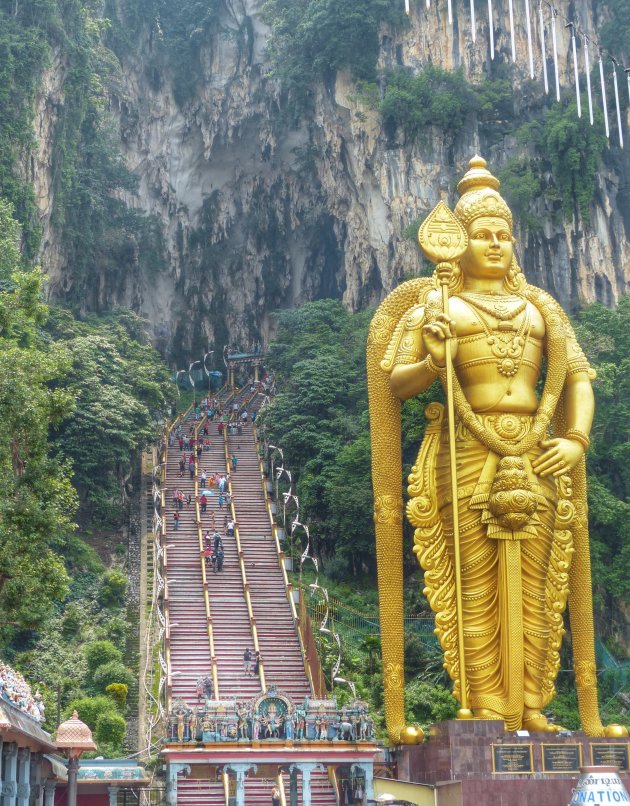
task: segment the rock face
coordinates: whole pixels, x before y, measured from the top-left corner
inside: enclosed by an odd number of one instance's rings
[[[490,143],[472,119],[464,134],[453,140],[449,133],[431,129],[423,141],[410,145],[389,140],[382,131],[379,113],[360,104],[348,75],[340,73],[333,87],[318,86],[314,113],[289,126],[278,85],[271,75],[264,51],[269,33],[261,18],[262,0],[225,0],[221,31],[205,44],[202,59],[204,74],[192,101],[180,108],[174,99],[167,62],[158,88],[147,73],[145,60],[152,46],[148,33],[131,56],[123,58],[120,92],[110,100],[120,124],[121,149],[140,182],[138,195],[128,197],[128,204],[157,216],[163,229],[169,268],[153,275],[124,278],[113,288],[101,278],[103,307],[129,304],[151,320],[157,342],[181,355],[198,354],[206,345],[245,344],[268,337],[274,310],[322,297],[340,297],[351,310],[377,303],[405,275],[417,274],[422,264],[416,244],[402,236],[406,226],[426,214],[441,197],[454,204],[454,188],[470,157],[480,150],[494,171],[511,156],[522,156],[525,148],[506,136]],[[546,222],[543,231],[532,234],[516,224],[519,258],[530,280],[547,288],[567,307],[597,299],[611,306],[627,290],[630,277],[629,208],[630,163],[627,154],[614,147],[606,152],[588,222],[564,220],[557,203],[538,199],[536,214]],[[477,18],[477,40],[473,45],[467,8],[457,5],[454,25],[448,25],[446,8],[413,0],[409,27],[397,34],[383,30],[379,67],[438,65],[450,68],[462,67],[467,77],[479,79],[489,59],[487,15]],[[523,8],[516,16],[517,65],[514,92],[543,86],[536,7],[533,21],[535,83],[528,83],[528,46]],[[46,226],[42,259],[50,275],[51,294],[64,298],[72,278],[56,234]],[[510,43],[507,2],[494,3],[497,59],[510,60]],[[563,85],[569,85],[572,69],[569,35],[558,23],[560,77]],[[589,34],[601,23],[585,0],[572,6]],[[43,164],[35,175],[38,197],[45,215],[47,172]],[[45,144],[47,99],[44,91],[38,110],[40,140]],[[62,92],[51,79],[51,94]]]

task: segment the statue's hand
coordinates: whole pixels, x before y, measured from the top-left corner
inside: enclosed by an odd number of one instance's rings
[[[531,463],[535,473],[543,477],[550,475],[559,476],[570,471],[577,465],[584,452],[584,448],[580,442],[563,438],[554,438],[541,441],[540,444],[545,450],[543,454]]]
[[[454,321],[444,314],[440,314],[433,323],[427,324],[422,328],[422,335],[424,346],[427,352],[431,357],[434,363],[441,367],[445,366],[446,362],[445,347],[447,338],[451,340],[451,355],[453,359],[457,352],[458,343],[456,337],[456,325]]]

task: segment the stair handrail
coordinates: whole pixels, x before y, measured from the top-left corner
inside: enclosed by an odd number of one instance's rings
[[[245,397],[244,401],[239,403],[239,407],[237,411],[237,419],[239,418],[243,411],[248,409],[253,401],[259,393],[258,389],[255,390]]]
[[[154,669],[155,659],[155,646],[164,639],[161,631],[156,640],[157,618],[158,614],[161,624],[165,623],[164,617],[160,610],[158,585],[157,580],[158,567],[161,561],[161,543],[160,536],[164,513],[162,506],[162,495],[155,482],[155,474],[151,489],[151,495],[153,514],[151,525],[152,549],[154,553],[152,586],[150,609],[145,621],[145,629],[146,633],[143,662],[139,677],[139,695],[144,701],[144,708],[139,710],[144,712],[144,729],[145,752],[150,753],[153,743],[153,731],[162,719],[164,710],[160,700],[162,684],[158,690],[157,697],[153,694]],[[146,707],[150,701],[156,706],[156,711],[152,714],[152,708]],[[168,424],[164,430],[168,433],[163,436],[166,440],[170,430]],[[163,675],[160,667],[160,683],[162,683]]]
[[[254,649],[260,658],[259,665],[259,678],[262,691],[266,691],[266,680],[264,670],[264,660],[260,652],[260,648],[258,638],[257,626],[253,610],[248,582],[245,568],[244,555],[241,544],[239,527],[234,504],[231,474],[229,471],[230,461],[228,448],[227,429],[223,429],[223,436],[226,469],[228,477],[228,489],[230,497],[230,510],[234,524],[234,536],[238,554],[244,592],[250,623],[250,627],[252,634]]]
[[[317,697],[324,698],[327,696],[325,675],[322,668],[317,647],[315,643],[311,620],[305,602],[305,598],[301,589],[298,589],[299,593],[298,627],[304,647],[304,655],[309,671],[314,693]]]
[[[275,543],[279,566],[282,572],[286,595],[289,602],[292,616],[298,637],[304,667],[312,692],[316,692],[315,682],[307,655],[304,638],[300,625],[300,621],[293,596],[293,586],[288,577],[284,560],[286,556],[280,545],[277,526],[271,508],[271,501],[268,493],[262,458],[258,449],[259,441],[256,424],[252,423],[253,436],[257,449],[259,469],[267,514],[269,518],[273,538]]]
[[[280,795],[281,806],[286,806],[286,795],[284,785],[284,779],[281,770],[276,777],[276,784],[278,788]]]
[[[328,777],[335,794],[336,804],[341,803],[339,784],[336,773],[336,769],[330,765],[327,769]]]
[[[207,629],[210,649],[211,661],[211,671],[214,689],[214,699],[220,699],[217,664],[214,641],[213,623],[208,588],[208,581],[206,571],[200,510],[199,505],[199,487],[198,478],[199,462],[195,461],[195,468],[194,486],[195,500],[195,510],[198,542],[201,567],[202,585],[206,614]],[[195,428],[195,451],[198,444],[199,430],[208,419],[205,413]]]
[[[161,528],[162,546],[162,561],[164,589],[164,615],[166,622],[164,636],[164,658],[166,666],[166,712],[170,711],[172,703],[172,673],[170,651],[170,625],[169,602],[168,557],[167,541],[166,536],[167,524],[165,496],[166,469],[168,458],[168,439],[164,447],[164,460],[162,464],[162,479],[161,502],[163,515]],[[185,411],[178,417],[183,422],[193,409],[192,402]]]
[[[229,781],[229,773],[223,771],[222,776],[223,786],[224,792],[224,796],[225,806],[229,804],[230,800]]]
[[[164,658],[166,665],[166,712],[170,711],[172,702],[172,673],[170,651],[170,628],[169,595],[168,562],[166,532],[166,524],[167,518],[163,516],[161,528],[162,549],[163,589],[163,608],[165,620],[164,645]],[[161,496],[162,513],[166,513],[165,502],[165,493],[162,489]]]

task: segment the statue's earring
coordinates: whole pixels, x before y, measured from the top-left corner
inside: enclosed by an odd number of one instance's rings
[[[510,267],[505,277],[504,284],[507,290],[517,293],[522,290],[522,289],[525,284],[525,279],[519,266],[515,255],[513,255]]]

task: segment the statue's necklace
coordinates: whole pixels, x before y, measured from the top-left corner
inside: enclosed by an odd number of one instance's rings
[[[497,360],[497,371],[506,378],[513,378],[518,372],[529,336],[531,327],[531,320],[530,311],[527,309],[517,333],[510,324],[499,322],[498,331],[492,330],[481,313],[473,309],[473,313],[483,328],[493,355]],[[521,312],[525,310],[527,302],[523,301]],[[470,301],[464,298],[464,302],[470,305]],[[507,327],[512,332],[506,333]]]
[[[471,292],[460,292],[459,296],[470,305],[499,320],[503,321],[507,321],[516,318],[526,307],[528,301],[517,297],[518,301],[515,305],[512,298],[503,296],[479,294]]]

